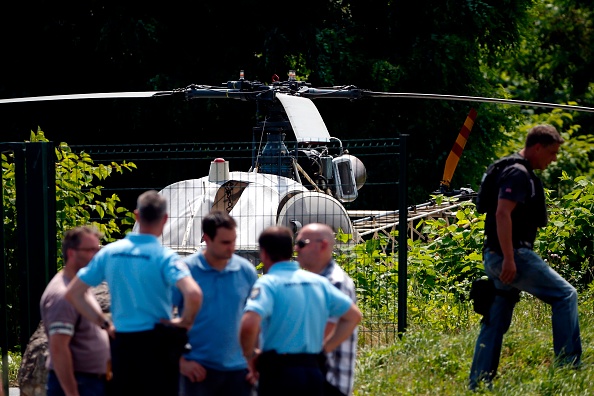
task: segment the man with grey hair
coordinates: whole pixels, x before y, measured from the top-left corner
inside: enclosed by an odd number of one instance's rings
[[[354,282],[332,258],[335,239],[333,231],[328,225],[317,223],[306,224],[299,232],[295,245],[297,260],[304,269],[326,277],[333,285],[356,302],[356,295]],[[351,335],[334,350],[326,354],[326,364],[327,368],[325,390],[325,395],[332,396],[352,396],[357,345],[357,327]],[[338,318],[331,318],[326,325],[325,336],[333,332]]]
[[[179,381],[179,360],[187,340],[187,331],[192,325],[202,302],[202,291],[192,277],[187,267],[176,253],[170,249],[162,246],[158,239],[168,218],[166,199],[156,191],[151,190],[139,195],[135,215],[139,231],[128,233],[125,238],[108,245],[100,251],[86,267],[80,270],[69,286],[66,297],[82,315],[102,328],[107,329],[114,338],[112,343],[113,393],[117,395],[166,395],[177,396]],[[84,294],[90,286],[95,286],[106,280],[110,290],[113,325],[100,310],[88,304]],[[181,317],[172,319],[172,288],[173,284],[182,292],[185,307]],[[155,381],[149,381],[151,375],[159,376]],[[146,362],[150,362],[150,373],[147,369]]]

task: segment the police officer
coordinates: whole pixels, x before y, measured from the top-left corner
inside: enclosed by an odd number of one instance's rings
[[[363,316],[351,299],[335,287],[325,277],[300,269],[298,262],[291,261],[293,250],[293,234],[289,228],[273,226],[265,229],[259,237],[260,255],[265,274],[256,281],[245,307],[240,330],[240,340],[244,355],[251,367],[259,374],[258,391],[259,396],[278,395],[323,395],[325,378],[323,371],[325,364],[325,353],[332,351],[352,334]],[[329,317],[339,318],[334,332],[324,340],[324,330]],[[261,332],[261,352],[257,347]]]
[[[166,395],[177,396],[179,383],[179,360],[187,339],[186,332],[192,325],[202,302],[202,291],[192,277],[186,264],[181,261],[179,256],[169,248],[163,247],[158,239],[168,218],[166,198],[152,189],[138,196],[135,213],[139,232],[129,232],[124,239],[109,244],[95,255],[88,266],[80,269],[66,290],[66,297],[82,315],[102,328],[110,330],[110,335],[115,335],[112,345],[113,395],[123,395]],[[110,290],[113,325],[108,321],[99,308],[90,305],[84,295],[89,286],[95,286],[106,280]],[[172,319],[172,285],[178,287],[184,298],[185,307],[181,317]],[[158,375],[155,381],[151,381],[151,375]]]

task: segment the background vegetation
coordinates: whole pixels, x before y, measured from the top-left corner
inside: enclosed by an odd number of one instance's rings
[[[56,4],[36,0],[26,3],[13,2],[5,6],[8,18],[0,27],[0,43],[5,61],[0,66],[0,97],[5,97],[102,92],[172,90],[194,84],[219,85],[238,78],[240,70],[245,70],[247,79],[270,83],[273,73],[285,79],[289,69],[296,69],[299,79],[306,79],[314,86],[355,85],[369,90],[506,97],[538,101],[592,103],[592,16],[593,2],[585,0],[430,0],[421,7],[412,2],[373,0],[364,4],[350,0],[303,1],[291,7],[268,1],[247,1],[234,12],[225,3],[206,1],[199,4],[138,5],[105,0],[67,1]],[[414,99],[374,99],[357,101],[316,99],[331,134],[340,138],[379,138],[409,134],[411,202],[423,202],[439,185],[448,154],[471,107],[478,111],[477,120],[451,185],[477,187],[480,176],[509,132],[517,129],[526,113],[539,113],[543,110],[490,104]],[[1,135],[4,140],[22,141],[40,127],[56,141],[65,141],[72,145],[89,144],[174,142],[237,141],[250,141],[256,110],[254,104],[224,100],[185,100],[170,98],[58,101],[4,105],[0,105]],[[363,195],[350,205],[354,208],[392,209],[395,199],[391,192],[380,192],[369,196]],[[376,181],[391,180],[398,161],[385,160],[368,169],[368,179]],[[577,121],[587,129],[590,134],[591,121]]]
[[[74,153],[66,143],[61,143],[55,148],[56,162],[56,236],[57,268],[61,269],[63,262],[61,247],[61,241],[65,231],[79,225],[91,224],[97,227],[103,234],[102,244],[111,242],[122,236],[134,223],[133,213],[121,206],[117,194],[102,197],[102,186],[98,184],[115,174],[136,169],[135,164],[130,162],[103,164],[95,164],[89,155],[84,152]],[[10,351],[19,349],[19,313],[21,308],[19,300],[21,281],[16,249],[18,237],[16,219],[16,196],[14,152],[3,152],[0,156],[2,172],[2,187],[4,230],[4,239],[3,243],[7,278],[6,282],[7,288],[6,292],[7,306],[1,308],[11,313],[7,316],[9,345]],[[42,131],[30,134],[30,142],[48,142]]]
[[[469,393],[466,388],[474,344],[478,335],[480,317],[473,312],[468,296],[470,282],[482,274],[481,249],[485,215],[477,215],[473,202],[469,202],[456,212],[454,222],[449,225],[442,219],[419,223],[428,242],[409,241],[408,304],[409,314],[407,332],[401,337],[371,338],[367,332],[374,317],[397,295],[396,282],[398,273],[393,255],[383,253],[385,241],[366,255],[365,251],[373,242],[358,250],[356,264],[349,265],[349,259],[342,263],[357,283],[359,303],[364,314],[360,340],[361,351],[357,369],[357,395],[461,395]],[[564,174],[560,183],[570,185],[568,193],[558,198],[549,198],[549,225],[539,231],[535,250],[558,272],[578,289],[581,327],[584,351],[583,366],[579,370],[555,368],[553,364],[551,318],[551,307],[524,293],[515,311],[511,329],[504,339],[501,364],[493,395],[584,395],[592,393],[594,381],[592,346],[594,311],[592,301],[594,267],[592,265],[594,232],[594,185],[591,179],[579,176],[572,180]],[[484,389],[478,392],[492,394]]]
[[[247,79],[269,82],[274,73],[284,78],[289,68],[316,86],[353,84],[370,90],[504,97],[543,102],[572,103],[591,107],[594,102],[594,17],[593,0],[429,0],[420,7],[412,2],[371,0],[366,2],[325,0],[294,3],[248,1],[235,11],[227,3],[207,1],[196,4],[124,4],[107,0],[52,3],[35,0],[5,5],[5,20],[0,26],[0,44],[4,60],[0,65],[0,97],[123,91],[170,90],[194,84],[217,85],[237,78],[239,70],[245,70]],[[393,99],[387,100],[316,102],[332,135],[342,138],[376,138],[410,134],[409,171],[410,203],[424,202],[438,185],[446,158],[471,106],[477,109],[478,117],[451,185],[478,187],[480,176],[492,158],[521,148],[526,129],[539,122],[553,123],[567,139],[557,163],[541,174],[549,189],[550,224],[540,232],[536,250],[579,290],[586,365],[579,371],[552,370],[548,308],[527,297],[521,301],[505,343],[500,380],[496,384],[496,394],[589,394],[594,387],[589,342],[592,337],[592,203],[593,117],[589,114],[485,104],[442,101]],[[388,331],[382,340],[363,337],[356,392],[362,395],[393,394],[463,394],[479,319],[471,310],[467,297],[469,281],[482,272],[480,253],[483,222],[470,203],[457,212],[455,225],[432,220],[417,225],[427,238],[409,241],[409,330],[401,340]],[[204,142],[224,136],[226,141],[245,141],[255,121],[255,108],[242,102],[209,100],[187,102],[170,98],[145,100],[90,100],[0,105],[0,141],[23,141],[40,128],[56,141],[81,144]],[[72,182],[59,186],[63,205],[59,221],[63,227],[87,221],[90,212],[107,218],[104,230],[108,238],[127,228],[128,222],[117,223],[132,204],[118,202],[118,196],[100,197],[96,182],[107,183],[110,173],[134,168],[129,162],[97,167],[87,156],[74,153],[62,144],[57,154]],[[384,304],[396,300],[397,262],[386,241],[376,240],[356,247],[356,258],[346,253],[338,258],[356,280],[361,304],[366,318],[394,319],[396,313]],[[394,208],[395,198],[388,192],[358,198],[351,208]],[[367,169],[369,180],[388,181],[398,164],[388,159]],[[10,178],[3,172],[3,189],[10,191]],[[10,166],[10,158],[3,156],[3,167]]]

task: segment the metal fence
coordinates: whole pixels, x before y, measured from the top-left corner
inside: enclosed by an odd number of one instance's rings
[[[170,219],[162,237],[163,244],[171,247],[183,255],[193,253],[202,247],[201,217],[213,209],[227,210],[238,222],[237,252],[257,265],[259,261],[257,243],[258,234],[268,225],[283,224],[297,232],[301,226],[311,222],[322,222],[332,226],[339,236],[336,251],[337,260],[353,278],[360,293],[365,316],[360,331],[362,343],[371,344],[389,342],[406,330],[407,300],[406,276],[397,275],[407,273],[407,251],[397,246],[406,246],[407,237],[420,237],[413,223],[424,217],[446,216],[455,206],[430,203],[407,208],[406,159],[406,136],[392,139],[350,140],[308,144],[271,139],[267,141],[208,143],[69,146],[74,153],[86,152],[96,164],[133,162],[138,168],[94,183],[103,186],[103,196],[117,194],[123,206],[132,210],[139,194],[149,189],[158,190],[168,198]],[[33,284],[27,280],[26,292],[29,297],[21,301],[22,321],[25,340],[31,335],[38,321],[38,300],[47,282],[55,272],[55,254],[45,249],[43,282]],[[47,192],[26,191],[27,182],[20,181],[21,192],[17,191],[21,224],[27,224],[26,219],[50,218]],[[34,196],[36,200],[44,200],[45,213],[27,214],[26,203]],[[4,270],[16,270],[26,275],[28,259],[15,263],[2,262]],[[30,247],[31,228],[19,227],[19,244]],[[24,162],[17,166],[17,178],[28,169]],[[378,250],[384,258],[379,263],[373,251]],[[46,160],[37,164],[46,167],[52,169]],[[24,146],[4,146],[26,151]],[[14,159],[27,157],[18,153]],[[3,304],[4,316],[9,314]],[[384,243],[369,243],[381,239]],[[30,156],[36,151],[29,148]]]
[[[117,193],[128,208],[132,208],[138,195],[148,189],[158,190],[167,197],[170,204],[170,219],[162,236],[162,243],[183,254],[191,254],[202,247],[201,217],[213,209],[227,210],[238,222],[236,253],[245,257],[255,265],[259,263],[257,239],[263,228],[272,225],[285,225],[297,232],[301,226],[315,221],[330,225],[341,236],[337,240],[336,251],[338,260],[352,276],[358,289],[366,295],[375,293],[373,288],[386,297],[379,308],[370,303],[360,330],[362,342],[373,344],[392,340],[406,329],[406,276],[398,277],[397,273],[406,273],[406,250],[398,250],[397,231],[401,223],[403,239],[415,229],[407,223],[406,191],[406,147],[404,138],[365,140],[349,140],[320,144],[305,144],[295,142],[271,141],[270,136],[268,142],[246,142],[104,146],[72,146],[72,150],[88,152],[96,163],[134,162],[138,169],[130,173],[117,176],[106,182],[105,193]],[[373,252],[364,253],[354,247],[378,237],[390,242],[381,248],[389,258],[390,271],[378,274],[379,263],[355,264],[367,260],[361,255],[373,256]],[[348,172],[341,178],[340,172],[346,158],[353,173],[352,186],[347,180]],[[382,284],[365,281],[377,276],[382,276]]]

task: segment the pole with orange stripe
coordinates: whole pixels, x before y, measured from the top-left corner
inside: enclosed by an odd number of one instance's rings
[[[462,127],[450,153],[447,159],[441,184],[442,189],[448,189],[455,170],[461,156],[477,115],[476,109],[471,109]]]

